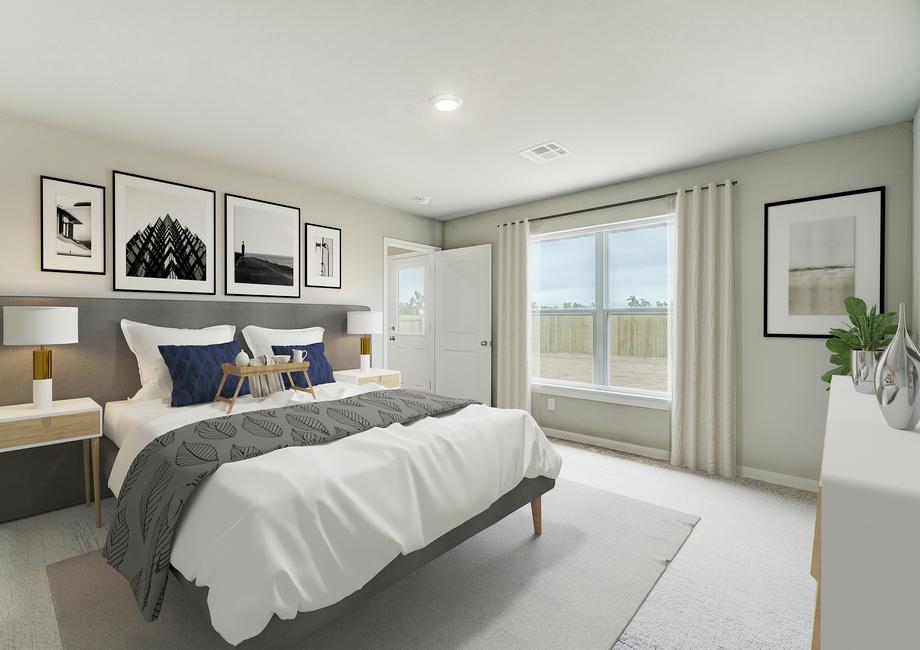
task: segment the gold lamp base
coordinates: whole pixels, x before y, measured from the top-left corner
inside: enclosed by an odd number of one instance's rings
[[[39,349],[33,350],[33,380],[39,380],[52,379],[52,353],[51,349],[46,349],[43,345]]]
[[[360,370],[365,371],[370,369],[371,351],[371,336],[366,334],[361,336],[360,347]]]

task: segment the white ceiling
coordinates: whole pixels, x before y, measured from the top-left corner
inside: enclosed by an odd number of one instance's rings
[[[171,149],[255,171],[355,195],[417,214],[446,218],[650,174],[909,119],[920,101],[920,3],[916,0],[647,0],[507,0],[195,1],[4,1],[0,26],[0,111]],[[573,155],[541,166],[523,159],[516,151],[552,139],[571,149]],[[429,97],[441,92],[459,93],[466,103],[457,113],[437,113],[428,104]],[[427,207],[413,201],[416,195],[433,196]]]

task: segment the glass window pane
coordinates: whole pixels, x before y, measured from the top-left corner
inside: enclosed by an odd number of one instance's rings
[[[668,388],[668,315],[664,314],[640,314],[608,315],[609,385],[616,387],[666,392]]]
[[[533,332],[532,376],[541,378],[593,384],[593,314],[542,314],[534,311]]]
[[[560,239],[536,241],[531,244],[531,290],[532,300],[536,308],[549,309],[571,309],[584,308],[593,309],[595,305],[595,234]]]
[[[608,232],[608,288],[607,305],[612,308],[666,306],[669,300],[668,273],[668,225],[663,224],[655,226]]]
[[[424,315],[425,271],[424,266],[399,268],[397,280],[398,290],[398,334],[423,334],[425,330]]]

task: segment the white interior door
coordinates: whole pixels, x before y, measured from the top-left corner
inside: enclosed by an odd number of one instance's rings
[[[439,297],[435,305],[435,392],[448,396],[476,398],[486,405],[491,403],[491,245],[479,245],[433,253],[435,270],[435,294]]]
[[[433,390],[434,372],[434,328],[431,318],[435,301],[432,252],[405,256],[395,256],[389,259],[388,270],[386,341],[388,368],[401,371],[402,387]]]

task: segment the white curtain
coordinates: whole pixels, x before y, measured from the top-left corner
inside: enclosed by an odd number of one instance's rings
[[[529,348],[531,339],[530,300],[529,291],[529,255],[530,223],[525,221],[499,225],[498,267],[497,377],[497,407],[531,410],[530,366]]]
[[[711,183],[707,188],[693,187],[691,191],[678,190],[676,200],[674,304],[672,315],[672,372],[671,463],[729,477],[735,475],[736,402],[735,343],[733,296],[734,277],[733,256],[732,182],[727,180],[721,188]]]

